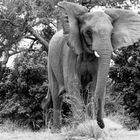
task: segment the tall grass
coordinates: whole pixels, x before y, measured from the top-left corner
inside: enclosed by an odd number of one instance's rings
[[[67,93],[64,97],[64,101],[70,104],[70,108],[72,112],[72,116],[71,116],[68,118],[70,123],[69,123],[70,125],[62,129],[63,133],[66,133],[67,137],[70,138],[75,138],[76,140],[76,137],[90,138],[94,138],[96,139],[101,138],[105,139],[106,135],[104,131],[103,130],[99,128],[95,119],[95,103],[92,101],[95,101],[90,99],[90,102],[89,102],[85,105],[83,98],[80,91],[79,90],[80,88],[78,84],[78,82],[76,79],[70,83],[69,88],[69,93]],[[87,96],[89,96],[88,93]]]
[[[91,95],[91,91],[90,93],[88,89],[87,91],[88,91],[86,95],[88,97],[84,97],[79,89],[81,88],[79,83],[78,79],[75,78],[69,85],[69,90],[67,91],[69,91],[64,97],[64,102],[68,103],[70,106],[70,107],[72,114],[73,115],[68,118],[71,123],[71,124],[75,124],[76,125],[90,119],[93,119],[94,120],[96,115],[94,114],[96,114],[95,103],[93,98],[91,99],[90,100]],[[86,105],[85,103],[86,101]]]
[[[16,121],[14,122],[13,122],[10,120],[5,120],[4,122],[0,124],[0,130],[1,134],[3,132],[12,132],[21,131],[22,132],[26,130],[27,131],[31,131],[29,128],[24,126],[25,127],[21,126],[21,128]]]

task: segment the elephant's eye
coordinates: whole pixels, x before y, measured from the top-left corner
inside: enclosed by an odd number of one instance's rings
[[[86,34],[90,39],[92,39],[92,32],[89,30],[88,31],[87,29]]]
[[[92,31],[88,29],[88,31],[87,29],[84,33],[83,31],[83,36],[85,41],[88,46],[91,46],[92,44]]]

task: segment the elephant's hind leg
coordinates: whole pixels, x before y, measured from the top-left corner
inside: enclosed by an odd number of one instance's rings
[[[56,78],[52,69],[51,68],[50,66],[51,71],[49,73],[50,78],[49,79],[51,90],[52,97],[53,103],[53,125],[52,132],[56,132],[60,131],[61,123],[61,112],[62,100],[62,96],[59,95],[59,86]]]

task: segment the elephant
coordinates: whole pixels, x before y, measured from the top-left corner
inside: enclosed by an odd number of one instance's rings
[[[47,95],[43,101],[43,108],[47,108],[47,107],[51,98],[52,99],[53,105],[53,126],[52,126],[54,130],[60,130],[61,126],[61,108],[63,99],[63,95],[69,91],[69,85],[71,81],[75,78],[77,78],[82,88],[90,82],[92,82],[92,100],[94,100],[96,107],[97,114],[96,115],[97,123],[102,130],[105,127],[103,119],[104,115],[104,108],[106,85],[110,64],[111,56],[113,51],[122,47],[126,47],[135,43],[140,39],[140,16],[137,14],[129,10],[113,8],[106,9],[103,11],[90,12],[87,8],[81,5],[75,3],[63,1],[58,3],[58,7],[65,13],[62,17],[62,24],[63,29],[55,33],[55,34],[50,41],[49,45],[48,58],[48,68],[49,90]]]

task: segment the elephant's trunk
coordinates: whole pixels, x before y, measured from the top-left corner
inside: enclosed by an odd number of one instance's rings
[[[98,92],[98,96],[100,96],[100,93],[101,95],[105,87],[105,84],[107,80],[107,76],[109,71],[109,67],[110,63],[111,55],[112,52],[110,51],[106,51],[106,50],[100,55],[98,63],[98,69],[97,82],[95,91]]]
[[[110,62],[111,57],[112,49],[103,49],[101,50],[103,51],[99,52],[100,58],[99,56],[98,67],[97,80],[95,92],[95,96],[97,109],[97,119],[98,125],[102,128],[104,128],[103,118],[104,112],[104,106],[105,90],[107,79],[108,74],[109,70]],[[108,44],[106,45],[110,45],[110,46],[112,45]],[[104,48],[106,48],[105,45]]]

